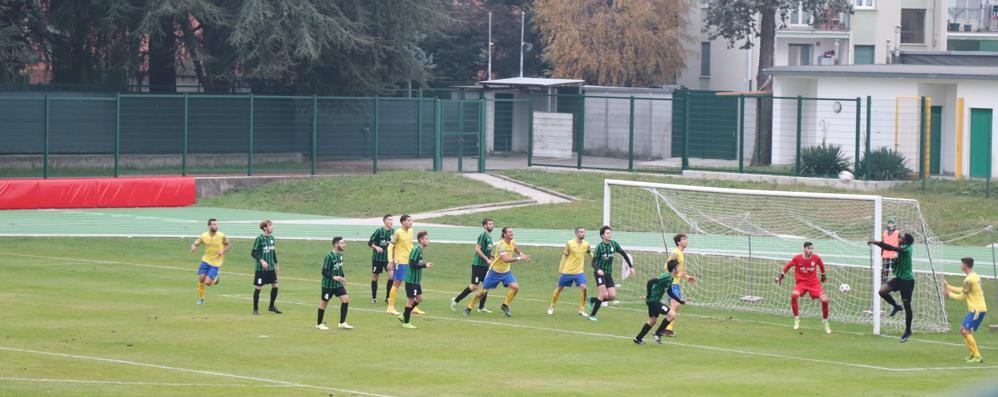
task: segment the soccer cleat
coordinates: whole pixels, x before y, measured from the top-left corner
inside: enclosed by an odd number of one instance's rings
[[[386,296],[384,300],[384,304],[385,302],[387,305],[388,301],[388,297]]]
[[[661,344],[663,343],[661,337],[661,335],[657,334],[653,334],[653,339],[654,339],[656,343]]]
[[[587,317],[589,315],[584,310],[580,309],[577,314],[583,317]]]
[[[283,312],[275,306],[272,306],[268,308],[268,311],[272,312],[276,314],[282,314]]]
[[[676,337],[676,334],[671,330],[666,329],[663,334],[664,336],[671,337]]]
[[[896,305],[891,312],[888,317],[892,317],[898,313],[899,312],[903,310],[903,307],[898,305]]]
[[[643,345],[646,343],[642,340],[634,337],[633,342],[634,343],[638,345]]]
[[[504,304],[501,307],[502,312],[503,312],[506,317],[511,317],[511,314],[508,305]]]
[[[450,304],[450,308],[452,311],[456,311],[456,307],[458,302],[456,300],[452,299]]]
[[[477,310],[479,311],[477,312],[484,313],[492,313],[492,311],[486,308],[481,308]]]
[[[549,308],[547,310],[547,314],[549,315],[553,315],[554,313],[554,306],[549,306]]]
[[[329,330],[329,327],[324,324],[317,324],[316,327],[317,329],[322,330]]]
[[[973,357],[973,356],[965,361],[967,362],[965,363],[983,363],[983,357],[979,356]]]
[[[341,329],[348,330],[350,330],[354,328],[354,327],[345,322],[344,323],[340,323],[337,327]]]
[[[397,311],[394,307],[390,306],[386,309],[386,313],[390,314],[391,315],[401,315],[401,313]]]
[[[426,313],[422,311],[422,310],[417,307],[412,309],[412,313],[415,314],[419,315],[423,315]]]
[[[253,310],[252,314],[254,315],[258,315],[256,316],[260,315],[260,314],[259,310]]]
[[[418,328],[418,327],[410,323],[403,323],[402,326],[403,328],[410,329],[414,329]]]
[[[908,341],[911,336],[912,335],[910,331],[905,331],[901,337],[899,338],[899,342],[902,343]]]
[[[596,322],[597,321],[598,321],[597,317],[595,316],[590,315],[590,316],[586,317],[588,318],[588,320]]]
[[[201,298],[196,301],[196,304],[201,305],[205,304],[205,299]]]
[[[794,330],[798,330],[800,327],[800,321],[799,317],[794,317],[794,324],[793,328]]]
[[[587,302],[585,310],[587,313],[591,313],[593,308],[593,304],[591,300]]]
[[[372,298],[372,299],[371,303],[373,304],[377,304],[377,300],[376,298]]]
[[[831,334],[832,330],[831,332],[830,326],[828,320],[823,320],[823,323],[826,334]]]
[[[471,309],[467,308],[466,307],[463,311],[463,317],[464,315],[466,317],[470,315],[471,311]]]

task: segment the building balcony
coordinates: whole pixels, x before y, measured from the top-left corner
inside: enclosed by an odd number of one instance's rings
[[[998,35],[998,0],[950,0],[948,10],[948,32],[949,36],[969,34],[977,35],[982,33]]]

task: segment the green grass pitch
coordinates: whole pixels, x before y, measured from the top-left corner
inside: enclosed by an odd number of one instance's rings
[[[347,242],[346,265],[351,301],[348,321],[357,329],[320,331],[314,328],[322,257],[329,248],[329,242],[281,240],[277,230],[278,252],[282,267],[279,305],[286,313],[251,316],[250,241],[236,240],[223,268],[220,285],[208,288],[208,304],[195,306],[195,269],[200,256],[187,251],[190,239],[4,238],[0,270],[5,282],[0,294],[0,395],[234,395],[391,395],[395,396],[490,395],[943,395],[975,388],[998,376],[998,336],[983,329],[976,334],[986,360],[983,365],[964,365],[966,350],[958,333],[917,335],[908,343],[869,334],[868,326],[833,323],[834,334],[824,335],[817,318],[804,318],[802,332],[792,331],[789,317],[710,310],[694,306],[684,307],[676,326],[677,337],[639,347],[629,341],[647,316],[638,304],[601,310],[599,323],[577,316],[578,290],[564,291],[554,316],[545,314],[557,274],[558,249],[524,247],[534,260],[512,265],[523,289],[512,305],[513,318],[505,318],[497,309],[506,290],[493,291],[487,305],[496,312],[465,317],[450,311],[448,301],[468,283],[471,246],[431,244],[425,257],[435,265],[424,274],[426,316],[413,316],[417,330],[404,330],[396,319],[384,313],[383,282],[379,283],[379,304],[370,303],[369,251],[359,242]],[[946,302],[953,323],[966,311],[962,302]],[[339,303],[332,300],[325,319],[333,326],[337,322]]]

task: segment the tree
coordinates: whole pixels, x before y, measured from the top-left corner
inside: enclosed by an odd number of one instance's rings
[[[686,53],[682,43],[690,39],[686,33],[687,13],[693,2],[686,0],[537,0],[534,6],[537,24],[544,42],[544,57],[553,67],[552,74],[559,77],[580,78],[595,84],[626,86],[642,86],[659,85],[672,80],[683,66]]]
[[[804,14],[812,15],[814,25],[827,22],[831,16],[841,12],[853,13],[849,0],[708,0],[704,30],[711,40],[721,37],[728,40],[729,49],[744,40],[740,48],[751,48],[754,44],[753,39],[758,38],[759,50],[759,63],[756,79],[757,88],[765,86],[769,77],[763,72],[774,65],[775,37],[779,19],[779,26],[784,26],[788,16],[802,6]],[[756,137],[755,153],[753,153],[752,165],[768,165],[771,160],[772,132],[772,100],[761,100],[757,118],[760,130]]]
[[[21,73],[28,65],[38,62],[44,41],[45,28],[39,4],[33,0],[0,0],[0,83],[15,81],[20,79]]]

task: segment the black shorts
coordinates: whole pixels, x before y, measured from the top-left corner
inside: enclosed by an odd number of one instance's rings
[[[322,288],[321,300],[325,302],[330,300],[333,296],[338,297],[342,296],[347,294],[347,293],[344,287],[339,287],[337,288]]]
[[[615,288],[615,283],[613,278],[611,274],[605,273],[601,276],[594,272],[594,277],[596,281],[597,286],[603,285],[607,288]]]
[[[372,273],[375,274],[380,274],[384,271],[387,266],[388,261],[382,261],[372,260]]]
[[[489,267],[485,266],[472,266],[472,269],[470,281],[471,284],[481,284],[484,280],[487,273],[488,273]]]
[[[278,284],[278,279],[275,271],[256,271],[254,277],[254,286],[262,286],[268,284]]]
[[[915,280],[905,280],[896,277],[887,282],[887,284],[890,288],[890,291],[900,291],[901,296],[903,300],[907,301],[911,301],[912,296],[915,283]]]
[[[896,260],[896,258],[882,258],[882,268],[885,270],[890,270],[893,266]]]
[[[668,314],[670,310],[669,306],[666,305],[660,302],[646,302],[648,310],[649,317],[656,317],[656,318],[660,315],[664,315]]]
[[[421,284],[413,284],[406,282],[405,285],[406,294],[408,298],[414,298],[417,296],[422,294]]]

